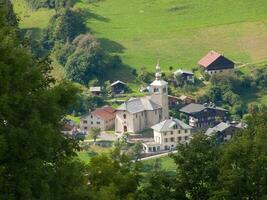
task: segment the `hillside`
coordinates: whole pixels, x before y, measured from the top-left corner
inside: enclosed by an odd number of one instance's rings
[[[196,66],[196,61],[208,52],[211,48],[223,53],[235,61],[242,63],[252,62],[267,59],[267,1],[263,0],[244,0],[238,1],[218,0],[214,1],[208,0],[191,1],[181,0],[137,0],[133,1],[115,0],[97,1],[99,3],[89,4],[87,0],[81,0],[77,6],[88,11],[87,15],[88,19],[88,25],[91,29],[103,42],[108,49],[113,52],[120,53],[125,63],[135,68],[139,68],[145,66],[152,70],[157,59],[160,59],[163,67],[167,70],[169,66],[177,67],[190,68]]]

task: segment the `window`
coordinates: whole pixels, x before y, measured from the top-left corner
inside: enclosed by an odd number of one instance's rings
[[[173,128],[176,129],[177,129],[177,125],[174,125]]]
[[[127,126],[124,126],[124,132],[125,132],[129,131],[127,130]]]
[[[85,130],[87,130],[87,127],[84,127]]]
[[[99,120],[97,123],[98,124],[100,124]]]
[[[142,117],[143,116],[143,112],[141,112]]]
[[[123,114],[123,118],[126,119],[126,114]]]
[[[187,130],[183,131],[186,133],[189,131]]]
[[[91,121],[91,124],[93,124],[93,121]]]
[[[87,120],[84,120],[83,123],[86,124],[87,124]]]
[[[165,136],[168,134],[165,132],[164,135]]]
[[[165,138],[164,141],[167,142],[168,142],[168,138]]]
[[[93,118],[92,114],[91,117],[92,118]]]
[[[181,130],[178,130],[178,134],[182,133],[181,132]]]
[[[155,110],[155,114],[157,115],[157,110]]]
[[[166,87],[163,88],[163,93],[166,93],[167,91]]]
[[[180,141],[181,141],[181,137],[178,137],[177,140]]]
[[[184,139],[187,140],[188,140],[188,136],[185,136]]]
[[[154,88],[154,92],[159,92],[159,88]]]
[[[173,131],[169,132],[172,134],[170,135],[173,135]]]
[[[170,138],[171,142],[174,142],[174,137],[172,137]]]

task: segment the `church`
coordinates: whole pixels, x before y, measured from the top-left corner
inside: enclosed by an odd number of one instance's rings
[[[137,133],[147,128],[149,128],[156,124],[169,118],[168,95],[168,83],[162,79],[162,75],[160,67],[158,62],[156,68],[155,79],[150,85],[150,95],[148,96],[136,98],[132,98],[125,102],[116,109],[115,128],[115,132],[118,134],[122,134],[127,132],[132,133]]]

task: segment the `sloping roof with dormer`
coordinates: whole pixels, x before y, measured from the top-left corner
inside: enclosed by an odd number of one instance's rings
[[[157,124],[151,127],[154,131],[155,130],[159,132],[166,132],[171,131],[173,130],[173,126],[176,125],[177,125],[177,129],[192,129],[192,127],[182,121],[178,119],[172,118],[173,119],[168,119]]]

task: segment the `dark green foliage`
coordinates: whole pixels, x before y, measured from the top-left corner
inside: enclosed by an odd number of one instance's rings
[[[182,191],[184,191],[188,199],[194,199],[205,200],[209,198],[213,192],[213,188],[216,184],[217,177],[219,168],[217,161],[219,159],[218,146],[213,138],[208,138],[202,134],[197,134],[191,141],[189,145],[182,145],[178,147],[178,153],[175,155],[173,157],[177,165],[177,183]]]
[[[85,199],[89,199],[89,194],[85,186],[86,182],[85,178],[81,172],[85,169],[81,163],[72,161],[77,146],[73,140],[67,139],[60,133],[59,124],[67,109],[71,105],[75,102],[76,98],[77,89],[67,82],[54,85],[54,80],[50,77],[49,73],[51,69],[49,60],[45,59],[41,60],[36,60],[23,48],[17,38],[13,27],[4,26],[3,20],[5,20],[1,14],[0,22],[0,122],[0,199]],[[2,15],[2,6],[0,12]]]
[[[95,193],[96,199],[107,200],[121,200],[134,199],[135,194],[139,183],[139,175],[138,171],[137,166],[132,163],[124,154],[120,155],[119,149],[115,149],[112,155],[113,159],[107,156],[103,155],[97,157],[93,157],[89,165],[89,177],[90,183],[89,188]]]
[[[59,63],[64,66],[66,63],[69,56],[74,52],[75,48],[71,43],[68,42],[63,44],[61,43],[56,43],[54,47],[54,52],[53,54]]]
[[[85,26],[83,15],[81,11],[76,9],[63,9],[59,11],[51,18],[49,27],[44,31],[43,41],[45,49],[51,49],[56,41],[64,43],[65,42],[71,41],[77,36],[80,34],[84,33],[87,31],[86,24]]]
[[[105,105],[103,98],[96,96],[90,96],[82,94],[79,94],[77,99],[77,103],[68,110],[69,112],[67,113],[72,113],[76,115],[82,115],[87,114],[89,109],[93,110],[98,107]]]
[[[72,7],[76,1],[77,0],[25,0],[32,9],[47,8],[53,8],[57,9],[64,8]]]
[[[60,44],[56,45],[54,51],[57,58],[61,64],[66,64],[64,65],[67,75],[67,77],[71,80],[78,83],[86,85],[93,79],[97,78],[100,82],[104,80],[105,76],[105,70],[110,67],[120,66],[121,62],[118,56],[110,56],[102,49],[100,44],[96,38],[90,34],[81,34],[74,39],[72,43]]]
[[[219,179],[218,189],[214,192],[214,197],[211,199],[227,199],[231,200],[248,199],[266,199],[267,195],[267,147],[267,137],[266,133],[267,125],[267,113],[259,114],[249,117],[248,122],[248,128],[242,132],[242,135],[228,143],[223,149],[222,154],[222,158],[218,161],[220,166]]]
[[[13,26],[11,27],[16,28],[18,25],[18,20],[16,15],[13,11],[13,6],[11,2],[9,1],[11,0],[0,0],[1,18],[1,23],[3,23],[9,26]]]

